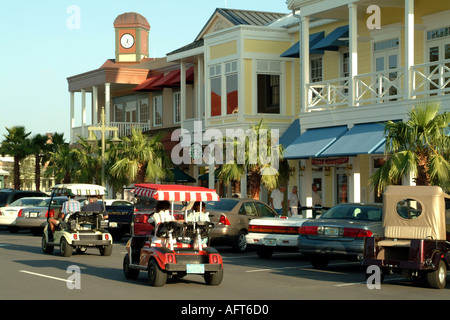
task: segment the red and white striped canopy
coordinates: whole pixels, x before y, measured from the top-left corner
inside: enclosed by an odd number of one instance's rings
[[[219,197],[214,189],[209,189],[201,187],[190,186],[180,185],[171,185],[149,184],[136,184],[135,189],[131,192],[138,196],[152,197],[156,200],[179,201],[220,201]]]

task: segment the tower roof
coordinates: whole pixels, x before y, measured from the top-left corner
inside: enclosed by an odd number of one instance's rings
[[[130,12],[119,15],[114,22],[114,26],[115,28],[126,27],[141,27],[147,30],[150,30],[150,25],[145,17],[135,12]]]

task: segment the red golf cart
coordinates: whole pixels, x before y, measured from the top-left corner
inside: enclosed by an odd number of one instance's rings
[[[136,184],[133,193],[137,196],[151,197],[159,202],[170,201],[170,209],[158,212],[139,212],[135,214],[132,230],[132,236],[127,244],[127,253],[124,258],[123,265],[124,274],[127,279],[136,279],[141,271],[147,271],[150,285],[159,287],[164,286],[168,278],[176,279],[181,278],[189,274],[195,274],[202,275],[207,285],[218,285],[222,282],[223,274],[223,265],[222,258],[216,249],[209,247],[209,231],[214,227],[213,223],[197,218],[201,215],[194,213],[190,213],[186,210],[174,213],[174,202],[219,201],[219,197],[214,190],[205,188],[180,185]],[[166,218],[161,218],[164,212]]]

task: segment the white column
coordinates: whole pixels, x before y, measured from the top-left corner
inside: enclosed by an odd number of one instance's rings
[[[180,114],[181,126],[183,129],[183,125],[186,118],[186,64],[183,60],[180,65],[180,100],[181,98],[180,105]]]
[[[85,133],[86,121],[86,91],[85,89],[81,89],[81,96],[82,94],[81,101],[81,134],[83,137],[87,137],[87,130]]]
[[[109,123],[110,121],[111,96],[110,91],[110,83],[105,83],[105,123]]]
[[[405,64],[404,91],[404,95],[405,99],[411,99],[412,87],[412,76],[411,69],[414,65],[415,61],[414,52],[414,0],[405,0]]]
[[[350,202],[360,202],[361,200],[361,186],[360,159],[357,155],[354,159],[352,167],[353,171],[353,191],[351,194]]]
[[[305,160],[304,163],[305,165],[303,169],[301,182],[302,193],[302,197],[301,202],[302,206],[311,207],[313,206],[312,191],[312,161],[310,157],[309,159]],[[314,215],[312,215],[312,210],[307,210],[306,213],[306,217],[304,216],[303,218],[310,218]]]
[[[348,104],[350,108],[356,105],[355,103],[357,94],[357,88],[355,78],[358,74],[358,46],[357,48],[358,33],[357,6],[354,2],[348,5],[349,11],[349,59],[350,57],[349,66],[349,97]]]
[[[310,62],[309,53],[310,49],[309,42],[309,24],[310,20],[309,16],[301,16],[301,39],[300,43],[301,75],[300,85],[301,99],[301,113],[306,113],[309,102],[309,90],[307,90],[306,86],[310,81]]]
[[[93,86],[92,88],[93,92],[92,101],[92,124],[96,124],[99,122],[98,119],[98,88],[97,86]]]
[[[204,98],[204,91],[203,93],[204,87],[204,61],[202,57],[199,57],[197,61],[197,108],[196,113],[197,113],[195,118],[199,120],[203,120]]]
[[[74,143],[74,136],[73,129],[75,125],[74,106],[75,100],[74,95],[75,93],[71,91],[70,94],[70,129],[71,127],[70,134],[70,143]]]

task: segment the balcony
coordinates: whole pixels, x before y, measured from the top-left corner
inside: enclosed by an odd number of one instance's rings
[[[407,99],[405,90],[405,68],[391,69],[390,70],[358,75],[354,79],[355,91],[356,89],[355,101],[351,103],[348,96],[350,81],[348,77],[329,80],[307,84],[308,96],[308,100],[307,111],[319,111],[352,106],[360,106],[371,105],[380,103],[393,102]],[[450,91],[450,59],[446,60],[415,65],[411,69],[411,98],[418,98],[423,99],[432,96],[447,95]]]
[[[124,136],[127,136],[131,134],[132,130],[136,129],[144,132],[151,129],[150,121],[146,122],[139,123],[121,122],[110,122],[107,126],[114,126],[119,128],[118,134],[120,138]],[[75,141],[71,141],[71,143],[75,143],[79,136],[86,138],[89,136],[88,127],[91,125],[87,125],[83,126],[75,127],[72,130]],[[96,132],[97,138],[100,138],[100,133]],[[109,135],[111,133],[106,133],[106,138],[110,138]]]

